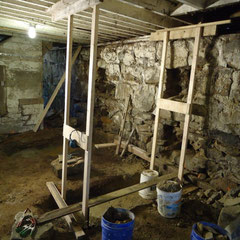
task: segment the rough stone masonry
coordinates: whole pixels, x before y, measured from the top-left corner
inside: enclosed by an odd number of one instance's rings
[[[197,154],[198,160],[203,162],[210,176],[217,171],[222,177],[229,176],[232,181],[240,183],[240,169],[239,165],[240,159],[240,84],[240,34],[235,34],[216,37],[201,38],[199,57],[196,74],[196,83],[194,93],[194,101],[201,116],[193,115],[190,125],[190,148]],[[125,98],[131,94],[131,105],[127,119],[125,135],[128,136],[134,125],[137,130],[132,142],[150,152],[153,133],[155,100],[158,87],[160,66],[161,62],[162,42],[139,42],[131,44],[108,45],[99,49],[98,62],[98,75],[96,85],[96,95],[95,124],[106,132],[118,132],[120,125]],[[168,46],[167,65],[165,80],[164,98],[169,98],[180,101],[186,101],[192,58],[194,39],[171,41]],[[162,110],[160,117],[160,124],[158,132],[158,151],[180,149],[184,120],[184,115]]]

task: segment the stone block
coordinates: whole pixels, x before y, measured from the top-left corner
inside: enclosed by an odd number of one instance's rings
[[[134,89],[134,93],[132,101],[134,107],[138,109],[141,112],[147,112],[151,111],[155,102],[155,98],[156,90],[155,86],[149,85],[139,85],[138,87]]]
[[[22,114],[25,115],[39,115],[39,114],[43,109],[43,104],[36,104],[32,105],[24,105],[20,108],[22,108]]]
[[[120,76],[120,69],[119,64],[108,64],[106,67],[106,74],[110,76]]]
[[[215,83],[213,87],[214,89],[214,94],[218,94],[222,96],[229,96],[231,86],[232,82],[232,76],[233,70],[229,68],[218,68],[217,70]]]
[[[142,65],[134,64],[136,65],[126,66],[122,64],[121,66],[121,70],[122,76],[124,81],[133,82],[141,83],[142,82],[143,74],[144,69]]]
[[[230,223],[236,219],[240,214],[240,209],[239,205],[234,205],[236,206],[230,206],[222,208],[222,209],[219,215],[218,221],[218,225],[222,227],[223,228],[224,228],[230,224],[228,223]]]
[[[122,83],[120,82],[116,84],[115,98],[117,99],[124,100],[130,95],[132,95],[133,90],[132,89],[130,85],[126,83]]]
[[[105,47],[100,53],[101,58],[107,63],[109,64],[110,63],[114,63],[117,64],[115,63],[119,64],[120,63],[118,57],[116,50],[116,48],[114,47]]]
[[[153,42],[143,42],[135,44],[133,48],[134,52],[136,58],[147,58],[149,60],[155,60],[155,56],[156,52],[155,43]]]
[[[171,69],[172,68],[178,68],[188,66],[188,56],[189,52],[188,47],[185,40],[177,40],[179,41],[169,42],[168,46],[167,53],[166,67]]]
[[[152,126],[147,124],[142,124],[144,125],[138,125],[137,127],[137,131],[140,132],[151,132],[152,130]]]
[[[130,65],[134,64],[135,59],[133,54],[129,52],[126,52],[123,57],[122,62],[123,60],[123,64],[125,64],[127,66],[132,66]]]
[[[143,79],[146,84],[157,84],[159,83],[160,71],[160,65],[158,63],[154,63],[156,64],[152,67],[151,67],[144,69],[143,75]]]

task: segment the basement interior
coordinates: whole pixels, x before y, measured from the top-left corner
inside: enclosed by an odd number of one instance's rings
[[[234,0],[15,0],[0,0],[0,240],[32,239],[37,240],[169,240],[240,240],[240,0]]]

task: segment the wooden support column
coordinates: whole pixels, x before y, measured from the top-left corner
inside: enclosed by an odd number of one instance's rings
[[[167,49],[169,38],[169,31],[165,31],[167,32],[164,32],[164,38],[162,54],[161,61],[161,67],[159,84],[158,91],[157,99],[156,103],[158,103],[158,99],[162,98],[163,96],[163,87],[164,77],[165,67],[166,63]],[[155,119],[154,132],[152,144],[151,161],[150,165],[150,169],[153,170],[154,168],[156,151],[157,139],[157,135],[159,123],[160,107],[159,109],[158,104],[156,104],[156,112]]]
[[[73,15],[70,15],[68,18],[67,42],[66,61],[66,71],[65,92],[65,100],[64,121],[64,125],[69,125],[70,106],[70,102],[71,82],[71,76],[72,48],[72,44],[73,40],[72,39],[73,19]],[[64,200],[66,197],[66,193],[67,173],[67,165],[68,145],[68,140],[64,135],[63,140],[63,152],[62,173],[62,182],[61,195]]]
[[[97,52],[98,32],[99,10],[98,6],[96,4],[93,8],[92,19],[91,33],[90,54],[89,70],[88,89],[87,115],[86,124],[86,134],[88,138],[88,147],[85,153],[84,168],[83,191],[82,210],[86,220],[88,221],[89,214],[88,207],[89,196],[90,180],[90,174],[92,154],[92,146],[93,124],[94,106],[95,94],[95,90],[96,68]]]
[[[200,40],[202,35],[202,27],[198,27],[196,30],[195,40],[193,52],[192,66],[191,69],[190,80],[189,84],[187,101],[188,107],[187,112],[185,116],[185,120],[184,125],[182,142],[179,167],[178,177],[180,182],[182,182],[183,178],[184,165],[185,161],[185,157],[187,146],[189,129],[189,125],[191,118],[192,106],[193,94],[195,82],[195,74],[196,70],[199,51]]]

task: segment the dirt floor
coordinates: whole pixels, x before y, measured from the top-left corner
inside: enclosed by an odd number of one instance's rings
[[[54,175],[50,164],[62,151],[62,129],[47,129],[35,133],[31,132],[8,136],[0,136],[0,239],[9,239],[11,232],[11,228],[16,213],[22,211],[28,207],[38,216],[57,207],[46,186],[46,181],[53,181],[60,190],[61,180]],[[157,210],[156,202],[142,199],[137,193],[106,203],[90,209],[90,228],[85,230],[89,239],[96,240],[101,238],[101,232],[100,219],[105,210],[110,206],[128,208],[135,214],[135,223],[133,240],[144,240],[148,239],[155,240],[175,239],[183,240],[190,239],[191,230],[193,223],[202,220],[216,222],[216,218],[217,214],[214,210],[198,201],[194,193],[184,197],[180,217],[175,219],[167,219],[160,216]],[[94,150],[94,154],[92,164],[90,197],[98,196],[139,182],[141,171],[148,167],[148,163],[140,159],[130,155],[121,159],[122,158],[114,156],[114,149],[106,149],[102,150]],[[81,201],[82,193],[82,171],[78,176],[70,177],[68,181],[67,203],[70,204]],[[74,235],[68,229],[63,219],[54,220],[55,236],[53,239],[74,239]],[[95,142],[104,142],[104,137],[100,135],[94,136]],[[74,152],[83,157],[83,151],[79,150]]]

